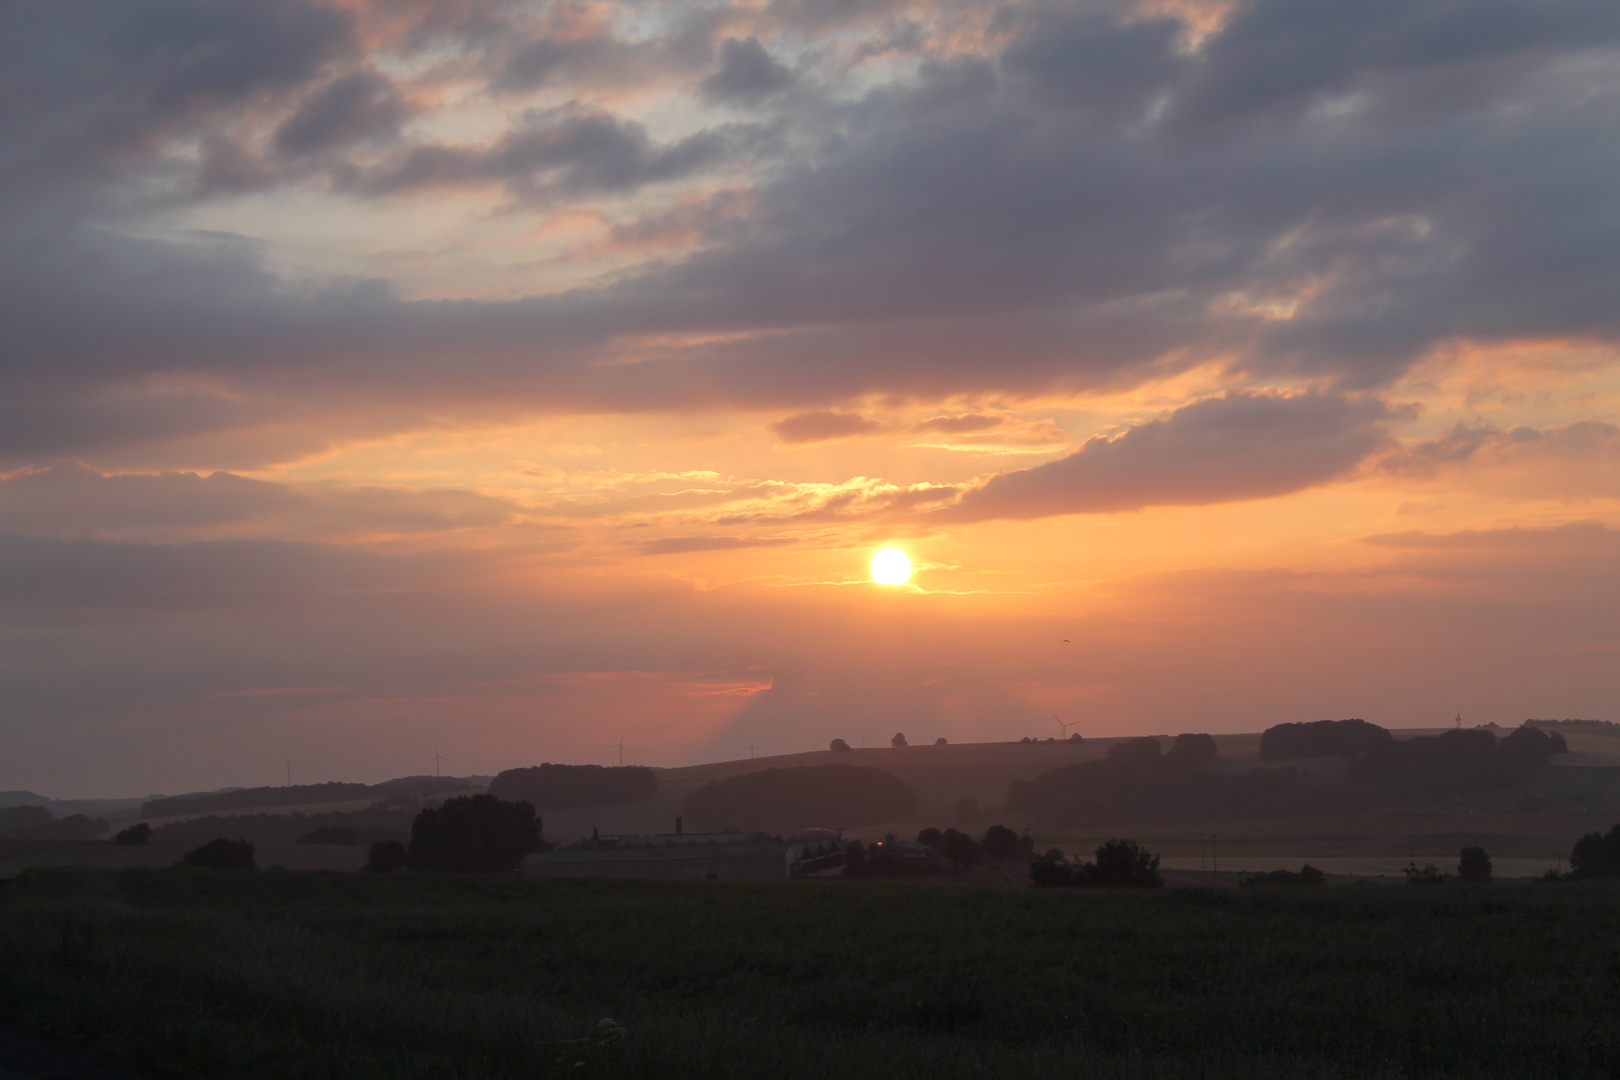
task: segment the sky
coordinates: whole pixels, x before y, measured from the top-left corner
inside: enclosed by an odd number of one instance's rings
[[[71,798],[384,777],[575,761],[671,765],[868,743],[1086,735],[1256,731],[1277,722],[1360,717],[1391,727],[1620,716],[1620,12],[1612,0],[1017,0],[997,5],[946,0],[62,0],[0,5],[0,786]],[[913,561],[908,585],[874,585],[868,561],[891,545]]]

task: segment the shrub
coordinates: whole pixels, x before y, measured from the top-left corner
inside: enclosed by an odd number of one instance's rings
[[[368,852],[368,859],[365,871],[373,873],[391,873],[404,868],[409,861],[409,854],[405,845],[398,841],[380,841],[371,845]]]
[[[1570,877],[1578,879],[1620,878],[1620,825],[1615,825],[1606,836],[1598,831],[1582,836],[1575,844],[1570,857]]]
[[[1166,757],[1185,764],[1197,766],[1215,760],[1218,756],[1218,747],[1212,736],[1206,733],[1197,734],[1186,733],[1178,735]]]
[[[1019,854],[1020,838],[1013,830],[1002,825],[993,825],[986,831],[982,842],[983,850],[988,858],[997,861],[1013,858]]]
[[[1388,730],[1360,719],[1279,724],[1263,731],[1260,746],[1260,759],[1267,760],[1335,756],[1352,757],[1367,753],[1393,742],[1393,737]]]
[[[1460,852],[1457,874],[1462,881],[1472,883],[1489,883],[1492,879],[1492,864],[1487,852],[1481,847],[1463,847]]]
[[[978,803],[970,797],[965,796],[960,799],[953,812],[953,818],[957,824],[966,827],[970,827],[977,823],[981,815],[982,811]]]
[[[941,736],[936,739],[934,743],[934,747],[944,747],[948,745],[946,737]]]
[[[119,845],[133,846],[146,845],[151,838],[153,831],[150,825],[144,822],[139,822],[122,830],[115,835],[114,842]]]
[[[1413,862],[1409,862],[1408,866],[1402,870],[1409,885],[1436,885],[1443,884],[1450,880],[1450,875],[1444,873],[1431,863],[1427,864],[1420,868]]]
[[[1060,851],[1053,849],[1043,857],[1031,863],[1031,882],[1038,887],[1149,888],[1163,887],[1163,880],[1158,871],[1160,860],[1131,840],[1113,839],[1096,848],[1095,861],[1076,865],[1063,859]]]
[[[853,748],[842,738],[834,738],[830,745],[830,750],[834,752],[851,752]]]
[[[682,805],[682,814],[693,829],[736,828],[778,834],[805,827],[856,827],[904,819],[918,808],[916,791],[894,774],[876,768],[839,764],[760,770],[720,780],[688,795]]]
[[[413,822],[409,850],[409,865],[416,870],[468,873],[512,871],[527,853],[541,849],[541,822],[528,802],[509,802],[488,794],[451,798],[437,808],[423,810]]]
[[[1133,764],[1159,760],[1163,753],[1157,738],[1145,737],[1130,740],[1111,746],[1107,753],[1107,760],[1124,764]]]
[[[509,802],[526,802],[538,811],[616,805],[638,801],[652,796],[657,790],[657,777],[651,768],[636,766],[566,765],[545,763],[538,766],[506,770],[498,774],[490,786],[488,795]]]
[[[238,869],[255,869],[255,848],[253,844],[244,840],[233,841],[223,838],[217,838],[184,854],[181,863],[187,867],[225,870]]]
[[[943,833],[940,850],[944,857],[964,869],[981,864],[985,861],[985,850],[980,844],[967,835],[951,827]]]
[[[898,748],[905,748],[908,744],[905,735],[898,731],[891,739],[891,746]]]
[[[1299,872],[1279,870],[1255,874],[1241,881],[1240,885],[1254,887],[1322,887],[1327,885],[1326,875],[1320,870],[1308,864],[1304,864]]]

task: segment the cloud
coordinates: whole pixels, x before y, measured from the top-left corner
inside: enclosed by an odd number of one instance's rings
[[[860,414],[827,410],[820,410],[791,416],[770,425],[783,444],[794,445],[821,442],[873,434],[883,430],[883,425]]]
[[[709,100],[746,104],[756,104],[791,87],[794,81],[792,73],[776,61],[755,36],[744,40],[728,39],[722,44],[719,69],[702,82],[702,92]]]
[[[1233,391],[1179,408],[1164,418],[1137,426],[1116,437],[1097,436],[1068,456],[1034,468],[999,474],[964,494],[944,515],[960,520],[1025,519],[1065,514],[1131,511],[1157,505],[1199,505],[1281,495],[1331,481],[1351,471],[1384,442],[1390,411],[1378,401],[1314,392],[1289,396]]]
[[[914,425],[912,430],[918,433],[935,433],[952,435],[971,434],[990,430],[1003,424],[1007,418],[1002,416],[975,414],[963,414],[955,416],[938,416]]]
[[[316,92],[277,128],[274,137],[275,149],[284,154],[308,154],[367,140],[384,140],[397,137],[409,111],[398,90],[391,81],[376,72],[362,71],[340,77]]]
[[[1425,475],[1466,464],[1487,467],[1544,459],[1553,461],[1598,458],[1607,458],[1620,465],[1620,426],[1601,421],[1583,420],[1542,430],[1522,425],[1503,430],[1491,424],[1458,423],[1440,437],[1392,447],[1379,461],[1380,468],[1387,473]]]

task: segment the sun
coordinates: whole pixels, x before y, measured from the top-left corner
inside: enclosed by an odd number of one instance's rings
[[[873,556],[870,566],[872,580],[878,584],[893,585],[906,584],[911,574],[911,562],[905,553],[895,548],[885,548],[880,550]]]

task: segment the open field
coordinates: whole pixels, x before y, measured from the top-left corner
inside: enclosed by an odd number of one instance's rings
[[[34,846],[11,851],[0,845],[0,881],[14,877],[27,869],[54,867],[80,867],[110,869],[170,867],[177,863],[192,844],[168,844],[156,842],[140,846],[120,846],[109,842],[11,841],[20,847],[23,842]],[[261,843],[256,846],[256,863],[262,868],[279,867],[292,870],[359,871],[366,863],[367,847],[355,845],[305,845],[293,843]]]
[[[1620,1068],[1620,889],[1595,885],[1124,892],[614,882],[321,874],[38,871],[0,890],[0,1012],[41,1028],[90,1038],[131,1057],[209,1077],[274,1078],[725,1077],[1399,1077],[1599,1077]]]

